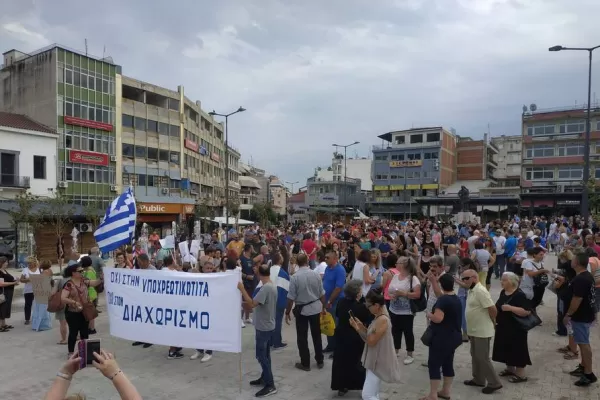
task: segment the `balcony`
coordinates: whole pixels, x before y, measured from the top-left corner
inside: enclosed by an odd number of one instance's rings
[[[0,174],[0,187],[5,188],[21,188],[26,189],[30,188],[30,177],[26,176],[20,176],[8,174]]]

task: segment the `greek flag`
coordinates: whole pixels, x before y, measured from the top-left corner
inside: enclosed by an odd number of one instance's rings
[[[278,295],[277,304],[277,308],[284,309],[287,304],[287,295],[289,290],[290,280],[289,274],[285,270],[279,266],[275,265],[270,267],[270,279],[277,287]],[[253,294],[253,298],[262,286],[262,282],[259,282],[256,289]]]
[[[99,247],[102,252],[106,252],[114,250],[124,245],[130,245],[134,237],[136,218],[136,203],[130,187],[111,203],[101,223],[94,233],[94,236]]]

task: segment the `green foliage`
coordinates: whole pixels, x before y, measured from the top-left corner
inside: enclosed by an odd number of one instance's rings
[[[53,197],[44,198],[41,211],[43,218],[51,224],[57,237],[63,237],[72,223],[72,219],[75,211],[71,199],[64,195],[60,190],[56,190]]]
[[[279,217],[271,204],[267,202],[261,203],[255,203],[250,213],[251,218],[261,226],[261,227],[268,228],[271,223],[276,223]]]
[[[43,224],[42,216],[40,210],[36,210],[35,205],[41,202],[40,197],[32,195],[28,190],[19,194],[15,197],[16,207],[8,211],[11,223],[14,228],[16,228],[21,224],[26,224],[34,230]]]
[[[216,213],[213,207],[211,207],[209,203],[207,198],[203,198],[200,202],[197,202],[195,209],[195,218],[201,222],[202,226],[202,232],[206,233],[209,229],[211,220],[215,217]]]
[[[83,207],[83,211],[82,213],[86,218],[92,225],[92,229],[95,230],[100,223],[102,216],[102,212],[101,207],[99,202],[95,201],[90,201]]]
[[[600,182],[596,182],[595,178],[590,178],[587,183],[588,194],[589,202],[589,208],[590,214],[594,215],[594,219],[598,222],[598,214],[600,210],[600,187],[597,186]]]

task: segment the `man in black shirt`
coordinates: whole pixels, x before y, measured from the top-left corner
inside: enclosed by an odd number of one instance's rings
[[[585,252],[576,253],[571,265],[577,274],[566,289],[560,294],[566,304],[570,304],[564,318],[565,325],[571,324],[573,332],[573,337],[580,350],[581,356],[581,364],[569,374],[580,378],[574,385],[582,387],[588,386],[598,381],[592,370],[592,351],[590,343],[590,328],[596,317],[595,296],[595,284],[593,276],[587,269],[589,258]],[[564,282],[564,278],[559,277],[558,280]]]

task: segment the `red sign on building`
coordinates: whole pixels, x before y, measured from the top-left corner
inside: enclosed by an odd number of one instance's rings
[[[69,150],[69,162],[90,165],[109,166],[109,156],[106,154],[94,152],[74,150]]]
[[[219,162],[220,160],[220,158],[218,154],[213,152],[212,154],[211,152],[211,159],[216,162]]]
[[[196,143],[188,139],[185,139],[184,144],[184,145],[186,148],[195,152],[198,152],[199,148],[199,145]]]
[[[85,127],[102,130],[112,132],[114,127],[110,124],[95,121],[87,120],[69,116],[64,116],[64,120],[65,124],[67,124]]]

